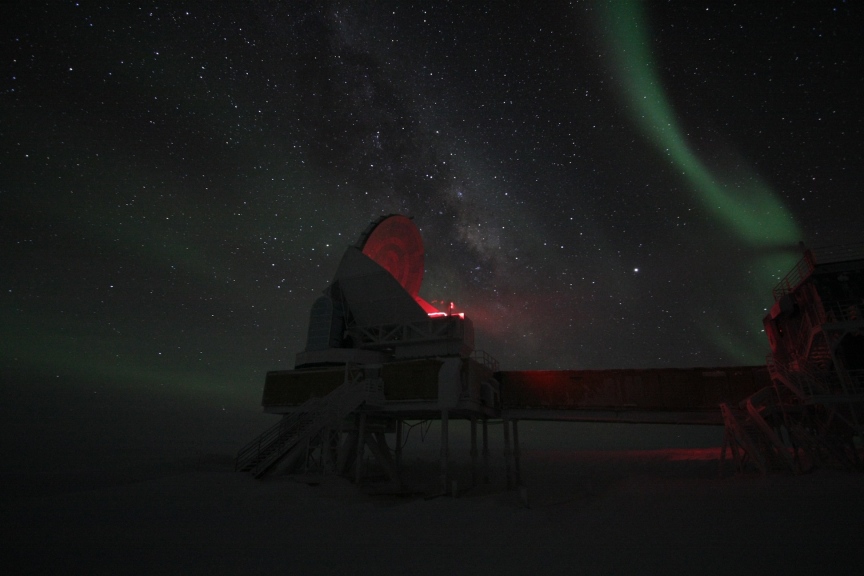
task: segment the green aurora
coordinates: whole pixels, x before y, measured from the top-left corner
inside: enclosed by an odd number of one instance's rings
[[[648,25],[640,2],[633,0],[616,0],[603,3],[602,17],[607,43],[610,48],[628,112],[650,142],[667,158],[705,212],[725,227],[744,253],[753,255],[748,263],[742,259],[742,276],[746,273],[752,277],[750,285],[753,302],[767,302],[772,286],[795,264],[796,258],[792,248],[802,238],[802,232],[789,211],[768,184],[752,173],[720,174],[710,169],[689,144],[677,120],[673,107],[665,93],[652,56]],[[720,332],[718,322],[734,334],[736,326],[754,325],[764,308],[741,302],[733,318],[719,319],[706,325],[718,347],[735,356],[752,361],[760,360],[759,355],[754,355],[754,345],[764,344],[764,336],[754,332],[758,338],[735,338]]]

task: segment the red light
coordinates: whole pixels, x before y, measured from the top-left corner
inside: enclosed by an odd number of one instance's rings
[[[455,316],[460,318],[464,320],[465,316],[464,312],[455,312],[455,302],[450,301],[447,308],[447,312],[437,311],[430,306],[431,310],[427,309],[428,317],[442,317],[446,316],[450,317]]]
[[[461,319],[465,319],[465,314],[461,312],[454,314],[450,314],[443,312],[434,312],[427,314],[431,318],[444,317],[455,316]]]
[[[438,314],[439,310],[434,306],[418,295],[414,296],[415,301],[419,304],[428,315]]]

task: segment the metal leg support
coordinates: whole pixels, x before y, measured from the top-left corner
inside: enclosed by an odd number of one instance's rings
[[[488,419],[484,417],[482,421],[482,436],[483,448],[482,448],[484,464],[484,483],[490,483],[490,457],[488,441]]]
[[[366,441],[366,413],[361,413],[359,421],[358,432],[358,440],[357,453],[355,465],[355,483],[359,484],[362,478],[363,470],[364,449]]]
[[[401,419],[397,419],[396,424],[396,439],[394,452],[395,454],[395,464],[397,469],[401,474],[402,456],[402,449],[403,443],[402,432],[403,422]]]
[[[503,419],[504,443],[505,475],[506,479],[507,489],[513,489],[513,481],[511,471],[511,456],[510,435],[509,420]]]
[[[472,487],[476,487],[478,483],[478,462],[477,439],[477,418],[473,415],[470,420],[471,432],[471,452],[470,450],[472,466]]]
[[[517,487],[522,485],[521,473],[520,452],[518,429],[518,420],[512,420],[513,434],[513,442],[514,448],[513,455],[514,461],[515,483]]]
[[[449,412],[443,409],[441,416],[441,437],[440,460],[440,478],[442,493],[444,494],[448,493],[449,479]]]

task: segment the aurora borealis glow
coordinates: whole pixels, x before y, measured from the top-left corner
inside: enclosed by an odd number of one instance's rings
[[[668,158],[704,209],[729,229],[733,236],[760,253],[754,260],[753,267],[758,271],[751,285],[754,292],[765,292],[776,283],[775,271],[792,269],[798,257],[793,248],[803,235],[792,214],[772,189],[746,166],[737,166],[730,174],[710,169],[688,143],[687,137],[677,121],[674,109],[665,93],[652,54],[649,26],[645,18],[642,3],[631,0],[604,2],[604,20],[610,32],[605,39],[611,50],[631,118],[644,131],[647,141]],[[733,343],[722,330],[714,332],[717,341],[723,348],[740,355],[747,355],[741,347],[753,345],[745,342]],[[747,306],[733,311],[743,318],[756,316],[759,308]]]
[[[385,2],[372,5],[339,2],[223,4],[196,2],[107,6],[85,2],[14,3],[4,27],[0,209],[4,248],[0,309],[4,380],[51,380],[71,385],[180,390],[197,398],[212,395],[255,403],[265,370],[289,367],[303,345],[309,306],[330,280],[342,251],[380,214],[413,214],[426,244],[425,300],[453,301],[475,321],[478,343],[509,369],[685,367],[760,363],[768,347],[760,326],[772,286],[795,261],[798,240],[814,246],[861,241],[858,212],[862,159],[862,50],[850,5],[842,2],[800,6],[612,2],[452,4]]]
[[[801,232],[789,211],[768,186],[751,173],[726,175],[711,171],[688,144],[685,136],[676,119],[674,110],[664,92],[652,58],[649,36],[640,3],[630,0],[606,3],[606,16],[612,32],[606,40],[612,48],[632,116],[645,132],[650,143],[669,156],[670,160],[689,184],[705,208],[730,227],[736,236],[756,247],[785,247],[795,244],[801,237]]]

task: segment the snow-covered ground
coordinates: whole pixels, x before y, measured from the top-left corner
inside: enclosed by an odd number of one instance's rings
[[[100,404],[74,398],[47,411],[23,401],[3,407],[2,517],[3,549],[0,565],[1,574],[425,574],[861,574],[864,564],[864,475],[823,469],[804,476],[718,477],[720,429],[690,427],[523,423],[520,428],[528,506],[518,492],[504,491],[500,428],[492,427],[493,484],[452,497],[425,498],[437,484],[437,425],[433,424],[422,442],[416,427],[405,453],[406,471],[419,493],[405,496],[376,495],[337,478],[312,487],[283,476],[260,481],[232,471],[234,451],[273,420],[250,410],[218,411],[192,403],[164,404],[142,396],[124,412],[115,400]],[[457,425],[452,449],[454,476],[464,490],[470,477],[465,426]]]

